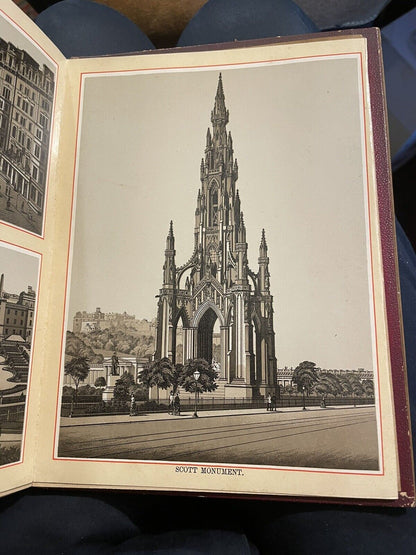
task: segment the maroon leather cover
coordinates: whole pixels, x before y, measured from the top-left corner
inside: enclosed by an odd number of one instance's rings
[[[376,169],[376,178],[378,195],[381,243],[385,285],[386,308],[390,349],[395,417],[396,417],[398,461],[400,474],[400,486],[397,500],[321,498],[302,498],[303,501],[314,502],[337,503],[356,505],[377,505],[406,507],[415,505],[415,484],[410,415],[401,310],[394,212],[386,101],[385,96],[384,77],[380,31],[376,28],[356,30],[352,29],[325,33],[268,39],[259,39],[251,41],[237,41],[233,43],[183,48],[174,50],[191,51],[231,48],[262,45],[280,42],[284,43],[350,36],[360,36],[366,38],[368,54],[368,67],[373,135]],[[301,501],[299,497],[293,498],[280,496],[271,498]]]
[[[400,298],[400,286],[398,268],[389,143],[388,138],[388,129],[380,30],[376,28],[353,29],[315,34],[286,37],[279,37],[227,43],[142,52],[143,55],[152,55],[164,52],[181,52],[219,50],[280,43],[301,42],[348,36],[364,37],[367,41],[368,59],[368,73],[370,90],[371,112],[379,209],[380,229],[385,286],[386,308],[390,349],[395,417],[396,417],[398,462],[400,472],[398,498],[394,500],[330,498],[318,497],[254,496],[257,498],[325,503],[356,505],[370,505],[406,507],[415,506],[415,485],[410,416]],[[254,498],[252,495],[213,494],[218,497]],[[201,495],[198,493],[162,492],[168,495]],[[214,496],[210,493],[205,495]]]

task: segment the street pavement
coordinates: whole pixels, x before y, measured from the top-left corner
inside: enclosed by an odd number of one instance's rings
[[[2,433],[0,435],[0,446],[10,446],[11,444],[16,445],[20,444],[22,440],[22,434]]]
[[[4,178],[0,178],[0,219],[6,222],[35,233],[37,234],[41,234],[42,228],[42,216],[34,211],[29,205],[26,199],[21,194],[16,192],[11,186],[8,186],[9,194],[6,195],[6,185]],[[10,198],[10,202],[8,204],[8,197]]]
[[[244,464],[359,470],[378,470],[378,439],[375,406],[323,408],[317,407],[309,408],[305,411],[298,407],[271,412],[264,410],[202,411],[199,418],[192,418],[192,411],[177,417],[165,413],[132,417],[124,416],[112,417],[110,422],[108,417],[63,418],[60,434],[58,455],[62,457],[137,460],[159,460],[163,461]]]
[[[107,415],[76,417],[61,417],[61,427],[101,424],[111,424],[144,421],[182,420],[188,418],[194,418],[194,411],[182,412],[180,416],[171,415],[166,412],[141,414],[136,416],[129,416],[128,414],[116,415]],[[221,410],[198,410],[198,418],[221,417],[247,415],[264,414],[270,412],[265,409],[243,409]],[[324,411],[336,410],[340,408],[354,408],[350,405],[345,406],[329,407],[325,409],[318,407],[308,407],[306,412],[313,411]],[[303,412],[302,407],[284,407],[272,412],[280,413],[287,412]]]

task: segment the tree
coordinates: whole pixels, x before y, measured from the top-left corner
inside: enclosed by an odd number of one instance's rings
[[[184,369],[184,365],[180,363],[176,363],[173,368],[172,379],[172,384],[171,382],[173,393],[175,394],[180,384],[183,375]]]
[[[314,391],[320,395],[326,395],[330,394],[336,396],[342,392],[341,384],[339,379],[336,375],[331,372],[325,372],[317,376],[318,380],[314,387]]]
[[[133,376],[128,372],[124,372],[116,381],[114,389],[114,400],[122,404],[123,404],[129,401],[132,393],[134,394],[136,384]]]
[[[123,353],[129,354],[131,349],[131,346],[127,339],[123,340],[120,340],[117,345],[117,351]]]
[[[105,350],[108,351],[114,351],[115,347],[114,343],[110,338],[106,343],[104,347]]]
[[[99,376],[95,381],[94,386],[98,388],[102,388],[106,387],[106,380],[103,376]]]
[[[294,392],[294,389],[292,385],[293,384],[288,384],[283,387],[283,393],[285,394],[289,394],[290,397]]]
[[[343,396],[347,396],[352,395],[353,391],[352,386],[349,380],[346,376],[342,376],[341,378],[340,376],[341,393]]]
[[[165,357],[157,361],[152,362],[143,369],[139,376],[139,381],[143,384],[150,388],[156,386],[157,388],[157,402],[159,402],[159,389],[168,389],[173,384],[174,374],[174,368],[169,358]]]
[[[192,393],[196,390],[200,393],[214,391],[218,387],[215,381],[218,377],[219,374],[214,369],[205,359],[193,359],[186,362],[183,368],[182,374],[179,381],[179,385],[185,389],[185,391]],[[200,371],[200,376],[197,382],[193,375],[195,371]]]
[[[322,381],[318,381],[314,386],[313,391],[324,398],[330,393],[330,389],[327,382]]]
[[[365,395],[369,397],[373,397],[374,395],[374,383],[372,379],[364,379],[362,382],[362,387],[363,385]]]
[[[303,387],[309,396],[314,384],[318,381],[318,376],[315,363],[308,361],[303,361],[296,367],[293,373],[292,379],[292,383],[295,383],[299,392],[303,392]]]
[[[80,386],[78,390],[78,395],[81,396],[97,396],[101,397],[102,393],[102,390],[92,386],[88,384],[84,385],[80,385]]]
[[[364,388],[360,380],[356,375],[352,374],[351,374],[347,376],[347,378],[351,384],[352,392],[355,396],[360,397],[364,395]]]
[[[72,397],[75,393],[75,389],[71,386],[64,385],[62,389],[62,395],[65,396],[70,396]]]
[[[150,355],[154,352],[154,336],[142,336],[138,338],[134,347],[130,353],[140,357],[144,357]]]
[[[71,377],[74,383],[75,387],[75,402],[77,398],[78,388],[79,384],[85,380],[89,376],[90,367],[88,362],[88,358],[84,356],[73,357],[72,360],[66,363],[64,372]]]
[[[84,339],[69,331],[67,331],[66,340],[66,348],[65,352],[67,356],[76,357],[80,357],[82,356],[88,358],[89,362],[94,363],[101,363],[103,359],[102,355],[97,355],[91,347]]]

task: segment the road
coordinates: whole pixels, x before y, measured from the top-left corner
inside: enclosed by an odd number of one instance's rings
[[[27,200],[19,193],[17,193],[11,186],[7,187],[4,178],[0,178],[0,219],[6,222],[9,222],[14,225],[35,233],[40,234],[42,230],[42,216],[33,211],[28,204]],[[9,194],[5,194],[8,188]],[[10,201],[8,204],[8,197]]]
[[[66,425],[60,431],[59,456],[63,457],[113,459],[166,460],[181,462],[195,462],[287,466],[357,470],[378,470],[378,446],[375,407],[357,407],[277,412],[259,412],[235,415],[231,413],[217,415],[200,413],[202,417],[195,419],[184,417],[124,422],[75,425]]]

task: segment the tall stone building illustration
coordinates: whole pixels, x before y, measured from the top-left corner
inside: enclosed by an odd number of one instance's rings
[[[234,157],[231,133],[226,131],[230,112],[226,109],[222,78],[220,74],[211,118],[212,126],[207,132],[205,153],[200,166],[201,187],[198,193],[195,215],[194,250],[188,261],[181,266],[176,266],[174,227],[171,221],[167,238],[163,271],[163,284],[159,294],[157,326],[156,358],[168,357],[174,362],[184,362],[189,359],[202,358],[211,363],[214,359],[213,346],[214,325],[219,324],[219,355],[215,360],[219,374],[217,394],[227,397],[239,397],[250,398],[265,394],[275,383],[276,358],[275,353],[275,336],[273,326],[273,298],[270,292],[268,248],[264,229],[260,238],[257,273],[250,269],[247,254],[248,247],[241,203],[236,183],[238,178],[238,164]],[[180,353],[178,347],[180,342],[182,346]]]
[[[18,48],[11,43],[0,39],[0,178],[7,181],[17,194],[20,201],[19,210],[23,201],[30,211],[42,214],[44,209],[45,193],[54,92],[55,88],[55,75],[46,65],[41,66],[25,51]]]

